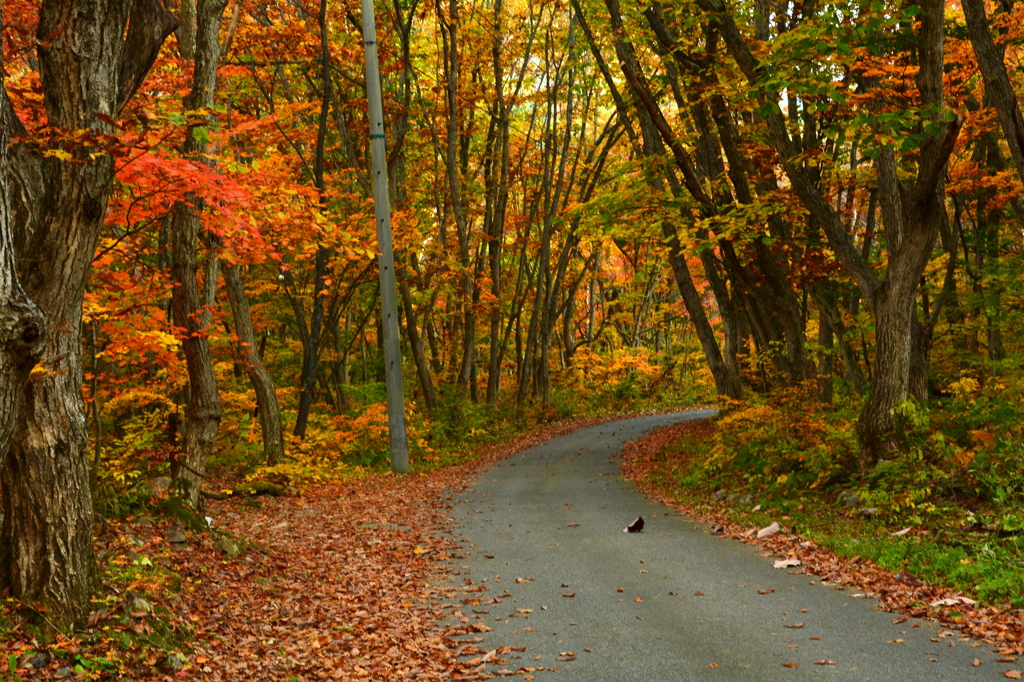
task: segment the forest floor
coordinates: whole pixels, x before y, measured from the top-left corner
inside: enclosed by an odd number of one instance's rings
[[[378,474],[341,484],[318,486],[296,496],[249,498],[207,503],[215,528],[228,533],[246,548],[244,554],[230,559],[215,544],[220,535],[186,533],[189,542],[168,547],[169,524],[161,519],[137,519],[132,527],[112,526],[99,538],[98,549],[108,562],[127,566],[152,563],[181,577],[180,589],[145,593],[155,609],[134,601],[132,578],[115,585],[108,569],[106,608],[94,613],[87,635],[63,639],[43,648],[18,624],[18,611],[9,603],[0,613],[4,662],[0,677],[11,680],[96,679],[171,680],[441,680],[480,679],[482,660],[460,657],[488,627],[464,617],[453,619],[444,584],[449,558],[460,555],[448,532],[451,500],[476,470],[554,437],[622,416],[550,425],[488,449],[473,461],[410,477]],[[1017,613],[955,601],[960,595],[856,559],[844,559],[784,532],[759,542],[765,550],[801,560],[804,572],[871,593],[889,610],[942,620],[952,630],[997,644],[1005,663],[1024,652],[1024,624]],[[730,519],[728,508],[681,501],[649,482],[664,461],[658,454],[680,429],[703,427],[692,422],[661,429],[626,447],[625,472],[645,494],[744,542],[754,542],[750,529]],[[182,641],[178,656],[166,656],[166,647],[146,645],[168,628],[174,630],[164,641]]]
[[[622,417],[606,417],[545,425],[508,441],[488,447],[470,461],[417,475],[371,474],[345,483],[314,486],[294,496],[207,500],[205,513],[211,518],[214,532],[194,533],[162,517],[141,516],[105,524],[97,540],[106,597],[97,604],[86,631],[42,645],[26,624],[31,613],[11,599],[0,603],[0,679],[13,682],[65,679],[88,680],[396,680],[459,679],[471,671],[457,656],[458,649],[477,632],[469,623],[446,621],[438,585],[444,581],[447,559],[459,550],[446,534],[449,502],[477,469],[560,434]],[[232,559],[217,544],[229,536],[245,550]]]

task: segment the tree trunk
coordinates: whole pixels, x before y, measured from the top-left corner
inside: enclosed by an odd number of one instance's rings
[[[329,251],[324,245],[318,245],[315,258],[314,288],[308,337],[303,346],[303,361],[300,382],[300,400],[293,434],[304,439],[315,388],[321,338],[324,324],[324,303],[328,270]],[[324,173],[326,134],[332,96],[332,81],[330,71],[330,54],[327,33],[327,13],[326,0],[321,0],[319,16],[320,42],[320,68],[323,88],[315,152],[313,179],[318,192],[321,206],[326,208],[327,198]]]
[[[88,473],[87,431],[82,393],[81,310],[87,278],[105,213],[114,171],[113,157],[87,144],[69,151],[74,162],[43,156],[25,145],[11,147],[11,165],[0,181],[11,202],[19,271],[26,296],[37,304],[52,330],[43,346],[44,370],[26,384],[9,454],[0,472],[5,513],[0,538],[0,588],[21,601],[46,610],[47,632],[54,628],[70,636],[71,629],[84,621],[97,575],[92,545],[93,515]],[[157,0],[45,0],[41,3],[38,35],[46,37],[39,47],[40,80],[49,125],[60,131],[88,130],[105,135],[114,132],[108,122],[116,118],[148,72],[164,39],[178,24]],[[4,91],[0,100],[7,132],[23,132]],[[0,383],[10,388],[17,386],[17,368],[14,376],[0,375]],[[11,415],[5,414],[0,423],[5,425]]]
[[[239,352],[243,360],[243,367],[253,386],[256,395],[258,415],[262,433],[264,449],[264,460],[269,467],[279,463],[285,451],[281,413],[273,380],[263,361],[255,342],[255,336],[248,301],[237,265],[224,262],[224,280],[239,342]]]
[[[426,355],[423,341],[420,335],[409,285],[405,275],[400,275],[398,279],[399,289],[403,305],[406,330],[411,352],[423,392],[424,404],[428,411],[435,412],[437,405],[436,395]]]
[[[0,468],[6,459],[20,409],[22,396],[30,372],[42,354],[47,335],[45,315],[27,296],[21,286],[16,269],[12,225],[10,189],[8,183],[3,183],[0,193]],[[9,118],[15,113],[8,107],[0,107],[0,178],[6,178],[9,170],[9,133],[12,122]],[[0,71],[3,67],[3,57],[0,53]]]
[[[469,222],[464,206],[458,147],[461,110],[458,89],[460,66],[458,38],[459,22],[458,0],[450,0],[448,16],[446,20],[440,4],[436,4],[438,17],[441,21],[444,83],[446,96],[446,147],[444,156],[452,213],[456,225],[462,281],[461,294],[463,310],[463,329],[461,353],[456,384],[461,398],[469,385],[473,365],[475,361],[476,317],[473,305],[475,284],[470,241],[471,237]]]
[[[171,220],[172,246],[172,279],[175,285],[171,295],[176,322],[185,332],[182,342],[189,378],[189,397],[185,412],[185,439],[184,456],[172,473],[174,484],[193,508],[201,510],[201,491],[206,472],[206,464],[214,446],[223,412],[208,341],[206,306],[200,296],[197,283],[197,259],[203,202],[200,197],[192,196],[175,205]],[[189,110],[209,109],[213,104],[220,50],[218,33],[226,0],[198,0],[195,58],[192,88],[183,105]],[[206,163],[202,156],[206,151],[205,135],[198,135],[194,125],[186,133],[184,152],[193,158],[194,163]],[[216,286],[216,282],[205,282],[206,288]]]
[[[963,9],[971,42],[985,83],[986,99],[991,102],[995,109],[1020,178],[1024,181],[1024,121],[1016,94],[1012,87],[1004,60],[1004,48],[996,45],[991,34],[989,21],[985,11],[984,0],[963,0],[961,4]]]

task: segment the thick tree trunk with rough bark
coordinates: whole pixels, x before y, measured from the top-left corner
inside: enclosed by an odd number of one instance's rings
[[[171,221],[173,290],[172,303],[176,323],[185,330],[182,341],[189,379],[189,398],[185,413],[184,460],[177,462],[176,471],[172,472],[176,486],[190,505],[197,509],[201,508],[201,490],[208,460],[214,446],[223,410],[218,391],[209,345],[204,303],[199,293],[197,279],[197,254],[201,229],[202,199],[193,196],[175,206]],[[197,22],[194,70],[192,88],[184,103],[187,110],[208,109],[213,105],[216,75],[220,54],[219,29],[226,0],[199,0],[197,7]],[[206,151],[205,135],[198,135],[195,126],[188,129],[184,146],[185,153],[192,156],[195,163],[206,163],[202,156]]]
[[[46,629],[67,632],[84,621],[97,574],[93,552],[93,512],[89,484],[85,409],[81,391],[81,310],[86,282],[106,209],[114,168],[113,157],[87,144],[71,151],[74,163],[46,157],[21,144],[11,148],[10,166],[0,180],[4,196],[10,198],[16,231],[17,266],[26,297],[36,303],[49,324],[40,369],[25,386],[8,457],[0,470],[5,515],[0,536],[0,586],[18,599],[46,610]],[[40,7],[39,48],[40,79],[49,124],[59,130],[111,133],[110,125],[140,85],[164,39],[178,24],[157,0],[44,0]],[[5,92],[0,100],[6,131],[21,130]],[[0,382],[13,387],[19,372],[5,373]],[[3,404],[0,425],[10,421],[9,404]]]
[[[15,425],[20,409],[22,395],[31,370],[38,361],[46,338],[46,321],[42,312],[27,296],[23,290],[16,271],[9,185],[4,182],[0,187],[0,467],[6,459]],[[0,178],[7,177],[9,162],[8,145],[12,111],[6,107],[0,107]],[[0,55],[0,71],[3,67],[2,55]]]
[[[273,380],[264,363],[255,341],[255,335],[248,301],[237,265],[224,262],[224,280],[239,342],[239,351],[244,369],[254,388],[264,447],[264,460],[269,467],[279,463],[285,451],[281,413]]]

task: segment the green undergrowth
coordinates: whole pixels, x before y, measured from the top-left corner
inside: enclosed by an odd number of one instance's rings
[[[992,379],[984,386],[970,378],[952,384],[950,394],[926,409],[911,403],[900,407],[913,426],[904,451],[863,472],[857,464],[854,428],[857,406],[835,407],[817,403],[810,387],[738,404],[711,423],[684,430],[679,439],[661,449],[652,481],[679,497],[726,506],[732,518],[745,525],[759,527],[774,521],[848,559],[870,559],[887,569],[955,588],[990,604],[1024,608],[1024,449],[1021,438],[1022,413],[1020,387]]]

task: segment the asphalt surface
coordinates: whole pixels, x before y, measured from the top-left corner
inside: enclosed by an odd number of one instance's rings
[[[486,673],[533,668],[536,681],[622,682],[826,680],[944,681],[1004,679],[1002,671],[1024,667],[1024,663],[998,663],[993,648],[926,621],[893,622],[895,614],[878,611],[876,601],[820,584],[797,569],[779,570],[754,547],[714,535],[710,529],[642,496],[622,475],[618,457],[624,442],[636,440],[652,428],[712,414],[706,411],[642,417],[583,429],[522,452],[484,471],[454,503],[455,537],[464,547],[464,557],[455,559],[452,602],[463,617],[492,628],[476,646],[489,651],[501,646],[525,647],[502,656],[504,665],[486,664]],[[640,514],[647,523],[641,534],[622,530]]]

